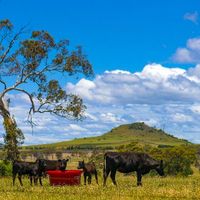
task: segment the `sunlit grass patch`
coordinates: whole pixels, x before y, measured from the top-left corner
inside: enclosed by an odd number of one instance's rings
[[[131,199],[142,200],[154,200],[173,199],[171,200],[180,199],[200,199],[200,176],[197,172],[195,175],[188,177],[164,177],[166,178],[145,176],[143,178],[143,187],[136,187],[136,176],[125,176],[119,173],[118,172],[116,179],[119,184],[116,188],[108,177],[106,188],[102,186],[102,178],[99,176],[100,182],[98,186],[93,179],[91,185],[84,186],[83,183],[79,186],[58,186],[54,187],[49,185],[48,179],[43,180],[45,186],[30,186],[28,178],[23,178],[24,187],[19,186],[18,179],[16,182],[16,186],[12,186],[12,178],[0,178],[0,199],[5,200],[17,200],[15,199],[24,200],[53,200],[57,199],[62,200],[81,200],[83,199],[88,200],[92,199],[101,200],[111,199],[116,200],[127,200]]]

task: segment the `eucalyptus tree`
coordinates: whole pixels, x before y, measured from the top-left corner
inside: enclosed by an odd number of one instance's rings
[[[74,51],[69,49],[69,40],[63,40],[57,41],[46,31],[33,31],[28,33],[26,27],[22,27],[17,32],[10,21],[7,19],[0,21],[0,115],[3,120],[3,124],[5,131],[4,139],[7,158],[11,160],[18,158],[19,154],[18,146],[23,142],[24,138],[22,131],[18,127],[15,119],[9,108],[10,99],[9,98],[9,93],[21,93],[27,96],[30,103],[30,106],[27,113],[27,119],[32,125],[32,116],[36,113],[50,113],[63,118],[81,119],[86,108],[81,97],[74,94],[68,94],[62,86],[59,79],[59,74],[67,78],[80,73],[86,76],[90,76],[94,73],[91,64],[83,53],[81,47],[77,47]]]

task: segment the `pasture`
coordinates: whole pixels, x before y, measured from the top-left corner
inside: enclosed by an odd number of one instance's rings
[[[53,200],[57,199],[62,200],[90,200],[94,199],[99,200],[109,199],[118,200],[127,200],[131,199],[140,200],[154,200],[173,199],[171,200],[180,199],[189,199],[187,200],[196,199],[200,199],[200,175],[197,169],[192,176],[186,177],[151,177],[147,175],[143,177],[143,187],[136,187],[136,176],[125,176],[119,173],[117,173],[116,179],[118,183],[118,187],[115,187],[111,182],[110,178],[108,178],[106,187],[102,187],[102,175],[99,176],[99,185],[96,185],[93,176],[92,184],[88,186],[83,186],[83,177],[80,178],[82,182],[80,186],[69,186],[53,187],[49,185],[48,178],[43,179],[44,187],[36,186],[30,186],[28,178],[23,178],[24,187],[20,186],[17,179],[16,186],[12,187],[12,181],[11,177],[4,178],[0,178],[0,200],[17,200],[15,199],[24,200]]]

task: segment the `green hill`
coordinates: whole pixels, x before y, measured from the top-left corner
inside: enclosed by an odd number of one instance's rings
[[[58,143],[40,145],[24,147],[26,149],[62,149],[112,149],[121,145],[128,144],[131,142],[136,142],[140,143],[144,145],[146,144],[154,146],[175,146],[185,144],[191,144],[187,140],[179,139],[175,137],[164,132],[163,130],[154,128],[149,126],[142,122],[138,123],[137,123],[121,125],[104,134],[100,136],[95,137],[91,137],[76,139],[69,141],[58,142]]]

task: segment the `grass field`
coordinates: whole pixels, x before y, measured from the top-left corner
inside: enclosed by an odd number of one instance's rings
[[[187,200],[196,199],[200,199],[200,174],[196,170],[195,174],[189,177],[166,177],[162,178],[158,177],[143,176],[143,187],[136,187],[136,176],[124,176],[118,172],[116,179],[118,183],[118,187],[115,187],[111,182],[110,178],[108,179],[106,188],[102,186],[102,179],[99,175],[100,183],[98,186],[93,179],[91,185],[84,186],[83,183],[79,186],[68,186],[54,187],[49,185],[48,179],[43,180],[44,185],[42,187],[38,186],[30,186],[28,178],[23,178],[24,186],[20,187],[17,179],[16,186],[12,186],[12,178],[0,178],[0,199],[5,200],[56,200],[54,199],[63,200],[88,200],[92,199],[101,200],[111,200],[109,199],[118,200],[127,200],[131,199],[140,200],[157,200],[170,199],[174,200],[179,199]]]

